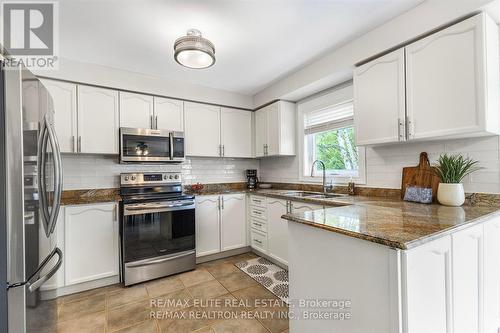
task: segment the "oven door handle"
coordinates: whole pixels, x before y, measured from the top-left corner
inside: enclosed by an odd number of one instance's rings
[[[157,264],[184,257],[189,256],[195,254],[195,250],[184,252],[183,252],[177,255],[174,255],[158,259],[146,260],[134,263],[129,263],[125,264],[127,268],[132,268],[145,266]]]
[[[191,202],[187,204],[162,205],[152,206],[148,207],[130,206],[128,208],[126,204],[124,207],[124,215],[126,216],[131,215],[135,215],[151,213],[166,212],[182,210],[194,209],[195,207],[194,203]]]

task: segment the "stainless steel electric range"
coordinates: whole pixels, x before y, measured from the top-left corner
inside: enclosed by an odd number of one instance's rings
[[[120,227],[121,245],[121,261],[122,279],[125,286],[185,271],[195,269],[195,203],[194,196],[183,194],[180,173],[159,173],[127,173],[121,174],[121,182],[120,193],[123,199],[120,205],[121,219]]]

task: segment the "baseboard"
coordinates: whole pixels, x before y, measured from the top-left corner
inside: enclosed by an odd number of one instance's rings
[[[49,290],[45,290],[41,291],[41,300],[48,300],[67,295],[77,293],[84,291],[102,287],[119,283],[119,276],[117,275],[115,276],[109,277],[97,280],[85,282],[77,284]]]
[[[288,270],[288,265],[285,264],[280,261],[275,259],[272,257],[257,250],[253,248],[250,250],[257,255],[263,257],[268,260],[280,267],[284,269]]]
[[[251,252],[251,248],[248,246],[240,248],[226,251],[209,255],[198,257],[196,259],[196,263],[199,264],[210,261],[221,259],[232,256],[249,252]]]

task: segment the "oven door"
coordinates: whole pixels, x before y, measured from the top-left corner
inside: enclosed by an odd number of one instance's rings
[[[122,255],[125,285],[131,284],[195,268],[195,205],[194,200],[171,200],[140,203],[123,203],[122,244]]]
[[[124,163],[137,162],[141,163],[160,162],[166,162],[171,161],[171,151],[170,134],[168,131],[147,129],[129,128],[120,128],[120,162]]]

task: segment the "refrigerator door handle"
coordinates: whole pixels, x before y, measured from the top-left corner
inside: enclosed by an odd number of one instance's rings
[[[51,252],[40,264],[34,273],[25,281],[12,284],[8,285],[8,289],[27,285],[29,291],[32,292],[36,290],[41,286],[55,274],[62,265],[63,257],[62,251],[56,246]],[[40,277],[41,272],[47,265],[52,259],[56,255],[59,257],[56,263],[47,273]]]
[[[50,217],[48,227],[49,235],[53,233],[56,225],[59,212],[61,205],[61,201],[63,178],[61,155],[59,145],[54,129],[52,125],[48,123],[47,126],[49,139],[54,158],[54,198],[53,207],[50,213]]]
[[[38,143],[38,156],[37,160],[38,164],[38,169],[37,176],[38,174],[39,195],[41,215],[41,221],[43,225],[45,233],[47,237],[50,235],[49,229],[50,213],[48,207],[45,178],[46,180],[45,171],[45,164],[46,160],[45,153],[47,145],[48,137],[48,133],[47,124],[44,120],[41,125],[40,133]]]
[[[27,285],[29,292],[33,292],[39,288],[56,273],[62,264],[63,256],[62,252],[57,246],[49,255],[49,256],[45,258],[38,268],[27,281],[26,285]],[[41,272],[47,265],[56,254],[58,255],[58,259],[54,267],[50,269],[47,273],[40,277]]]

